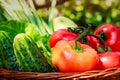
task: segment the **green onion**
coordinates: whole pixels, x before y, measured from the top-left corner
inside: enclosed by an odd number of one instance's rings
[[[35,27],[37,27],[35,28],[39,30],[40,35],[44,35],[53,33],[52,21],[54,16],[54,9],[56,4],[56,0],[52,0],[52,4],[50,8],[50,12],[48,20],[48,23],[44,21],[40,15],[38,15],[35,7],[32,0],[29,0],[29,3],[26,2],[26,0],[0,0],[0,5],[2,8],[0,8],[1,11],[3,9],[4,13],[3,11],[3,16],[8,20],[16,20],[20,21],[27,22],[34,24]],[[1,12],[0,14],[2,14]]]

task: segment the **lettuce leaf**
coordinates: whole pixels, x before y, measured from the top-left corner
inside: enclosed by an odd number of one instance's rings
[[[8,32],[13,38],[18,34],[21,33],[26,33],[28,35],[36,42],[40,39],[40,35],[39,30],[36,29],[33,24],[24,22],[22,22],[14,20],[12,20],[8,21],[0,22],[0,30]]]

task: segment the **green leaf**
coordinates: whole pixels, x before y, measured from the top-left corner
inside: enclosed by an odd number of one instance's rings
[[[17,21],[15,20],[10,20],[12,21],[8,21],[0,22],[0,30],[8,32],[12,37],[14,37],[19,33],[25,33],[31,37],[36,43],[37,39],[38,41],[40,37],[40,34],[38,30],[34,27],[34,25],[29,23]]]
[[[56,2],[56,0],[52,0],[52,4],[50,8],[50,12],[48,20],[49,27],[52,32],[53,32],[53,24],[52,23],[54,15],[54,12],[57,0]]]

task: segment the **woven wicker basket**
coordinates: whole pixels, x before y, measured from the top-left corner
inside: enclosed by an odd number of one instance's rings
[[[12,71],[4,69],[0,69],[0,80],[60,80],[58,79],[65,80],[120,80],[120,68],[109,68],[111,69],[102,70],[98,70],[88,71],[80,73],[67,73],[53,72],[47,73],[31,72],[22,72]]]

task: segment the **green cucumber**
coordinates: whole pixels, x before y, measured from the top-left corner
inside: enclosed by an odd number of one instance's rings
[[[3,68],[11,70],[19,71],[20,69],[18,62],[14,54],[13,45],[13,39],[8,33],[4,31],[0,31],[0,66]]]
[[[19,33],[21,34],[18,34],[15,36],[13,44],[15,56],[16,56],[21,68],[22,68],[22,71],[35,72],[47,72],[51,71],[51,69],[48,63],[48,62],[40,50],[36,44],[32,39],[31,37],[23,33]]]

